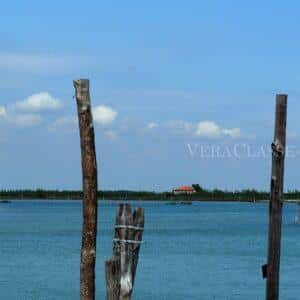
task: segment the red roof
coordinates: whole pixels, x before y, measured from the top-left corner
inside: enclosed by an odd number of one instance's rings
[[[177,191],[194,191],[194,188],[191,186],[181,186],[181,187],[174,189]]]

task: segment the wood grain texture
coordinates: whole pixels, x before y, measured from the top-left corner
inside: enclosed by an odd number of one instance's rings
[[[132,213],[130,204],[120,204],[116,217],[113,250],[113,259],[106,261],[106,275],[107,297],[108,300],[130,300],[132,296],[134,282],[135,278],[139,255],[140,248],[143,234],[144,222],[144,209],[139,208]],[[111,271],[113,262],[114,264],[113,268],[120,268],[117,270]]]
[[[106,289],[107,295],[107,299],[110,300],[119,300],[120,286],[120,260],[115,257],[111,259],[106,261],[105,264],[105,268],[106,284],[107,288]]]
[[[286,141],[287,95],[276,95],[276,104],[275,125],[274,140],[272,144],[272,162],[271,187],[269,209],[269,229],[268,252],[267,274],[266,291],[266,300],[279,300],[279,283],[280,261],[281,235],[282,217],[283,195],[284,173],[284,164]]]
[[[96,250],[97,224],[97,168],[95,147],[93,119],[91,110],[89,86],[89,80],[85,79],[73,80],[76,96],[79,126],[81,147],[82,178],[83,186],[83,215],[82,238],[81,254],[80,277],[80,300],[95,300],[95,272]]]

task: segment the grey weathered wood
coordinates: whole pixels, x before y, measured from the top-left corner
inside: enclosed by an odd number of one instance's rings
[[[141,244],[133,244],[132,247],[132,260],[133,258],[132,267],[132,284],[134,284],[135,277],[138,261]],[[133,216],[133,225],[137,227],[144,228],[144,210],[141,208],[137,208],[134,213]],[[136,241],[142,241],[143,231],[141,230],[134,230],[136,231],[132,231],[133,235],[132,239]]]
[[[139,208],[132,214],[130,204],[121,204],[117,212],[115,226],[116,224],[113,251],[113,258],[106,262],[107,296],[107,300],[130,300],[132,295],[134,282],[138,260],[140,247],[140,243],[142,240],[143,230],[135,228],[144,228],[144,213],[143,209]],[[112,272],[108,266],[112,264],[114,261],[114,268],[120,268],[114,271],[115,275],[113,279]],[[136,241],[137,243],[124,242],[126,241]],[[116,285],[120,289],[116,292]],[[119,225],[123,228],[118,228]],[[129,226],[135,226],[133,228]]]
[[[131,269],[132,259],[131,255],[132,251],[131,250],[132,246],[130,243],[118,242],[116,243],[121,247],[117,247],[120,249],[119,257],[120,255],[120,272],[121,270],[120,279],[120,300],[126,300],[130,297],[132,290],[132,276]],[[116,225],[132,225],[133,219],[131,212],[131,208],[129,204],[125,204],[120,206],[119,215],[118,213]],[[116,238],[124,240],[131,240],[131,236],[132,230],[122,229],[116,229]]]
[[[276,95],[276,105],[275,126],[274,141],[272,144],[272,163],[271,186],[269,209],[269,229],[268,252],[267,274],[266,291],[266,300],[278,300],[279,296],[279,282],[280,260],[281,236],[282,213],[283,199],[284,168],[284,163],[286,143],[286,125],[287,103],[287,95]]]
[[[85,79],[73,80],[73,82],[76,94],[76,98],[79,124],[81,147],[82,180],[83,182],[83,216],[82,239],[81,255],[80,276],[80,300],[95,300],[95,272],[96,250],[97,224],[97,168],[95,146],[93,121],[90,101],[89,80]]]
[[[105,264],[106,283],[107,289],[106,288],[107,294],[107,299],[110,300],[119,300],[120,286],[120,281],[119,283],[120,275],[120,260],[115,257],[111,259],[106,261]]]

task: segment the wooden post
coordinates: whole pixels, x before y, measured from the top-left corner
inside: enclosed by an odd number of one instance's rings
[[[115,227],[115,233],[113,251],[113,258],[107,261],[106,262],[106,273],[107,295],[107,300],[130,300],[132,295],[133,288],[142,238],[144,226],[144,212],[142,208],[138,208],[132,215],[130,204],[121,204],[117,213]]]
[[[286,139],[286,125],[287,103],[287,95],[276,95],[276,105],[275,126],[274,141],[272,144],[272,164],[271,187],[269,210],[269,229],[268,252],[268,261],[266,271],[267,278],[266,287],[266,300],[279,300],[279,282],[280,260],[281,236],[282,211],[283,201],[284,166]]]
[[[75,89],[77,105],[79,125],[81,145],[82,180],[83,182],[83,216],[82,239],[81,255],[80,276],[80,300],[95,300],[95,272],[96,250],[97,222],[97,168],[95,148],[93,120],[91,111],[89,87],[89,80],[85,79],[73,80]]]
[[[106,289],[107,291],[107,300],[119,300],[120,289],[120,285],[119,281],[120,277],[120,261],[115,256],[111,259],[106,261],[105,264],[106,283],[107,287]]]

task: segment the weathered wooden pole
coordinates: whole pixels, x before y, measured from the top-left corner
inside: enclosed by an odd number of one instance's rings
[[[280,260],[281,236],[282,215],[283,197],[284,171],[284,164],[286,140],[286,126],[287,104],[287,95],[276,95],[276,103],[275,126],[274,140],[272,144],[272,163],[271,186],[269,209],[269,229],[268,252],[268,261],[266,269],[266,275],[267,279],[266,286],[266,300],[279,300],[279,282]]]
[[[144,227],[144,212],[142,208],[136,209],[132,215],[130,204],[121,204],[117,213],[115,225],[115,234],[113,250],[113,258],[105,262],[105,266],[107,291],[107,300],[130,300],[132,295],[140,248]]]
[[[91,109],[89,87],[89,80],[85,79],[73,80],[75,89],[78,114],[79,125],[81,145],[82,180],[83,182],[83,215],[82,238],[81,254],[80,277],[80,300],[95,300],[95,273],[96,251],[97,221],[97,168],[95,148],[94,133],[93,121]]]

